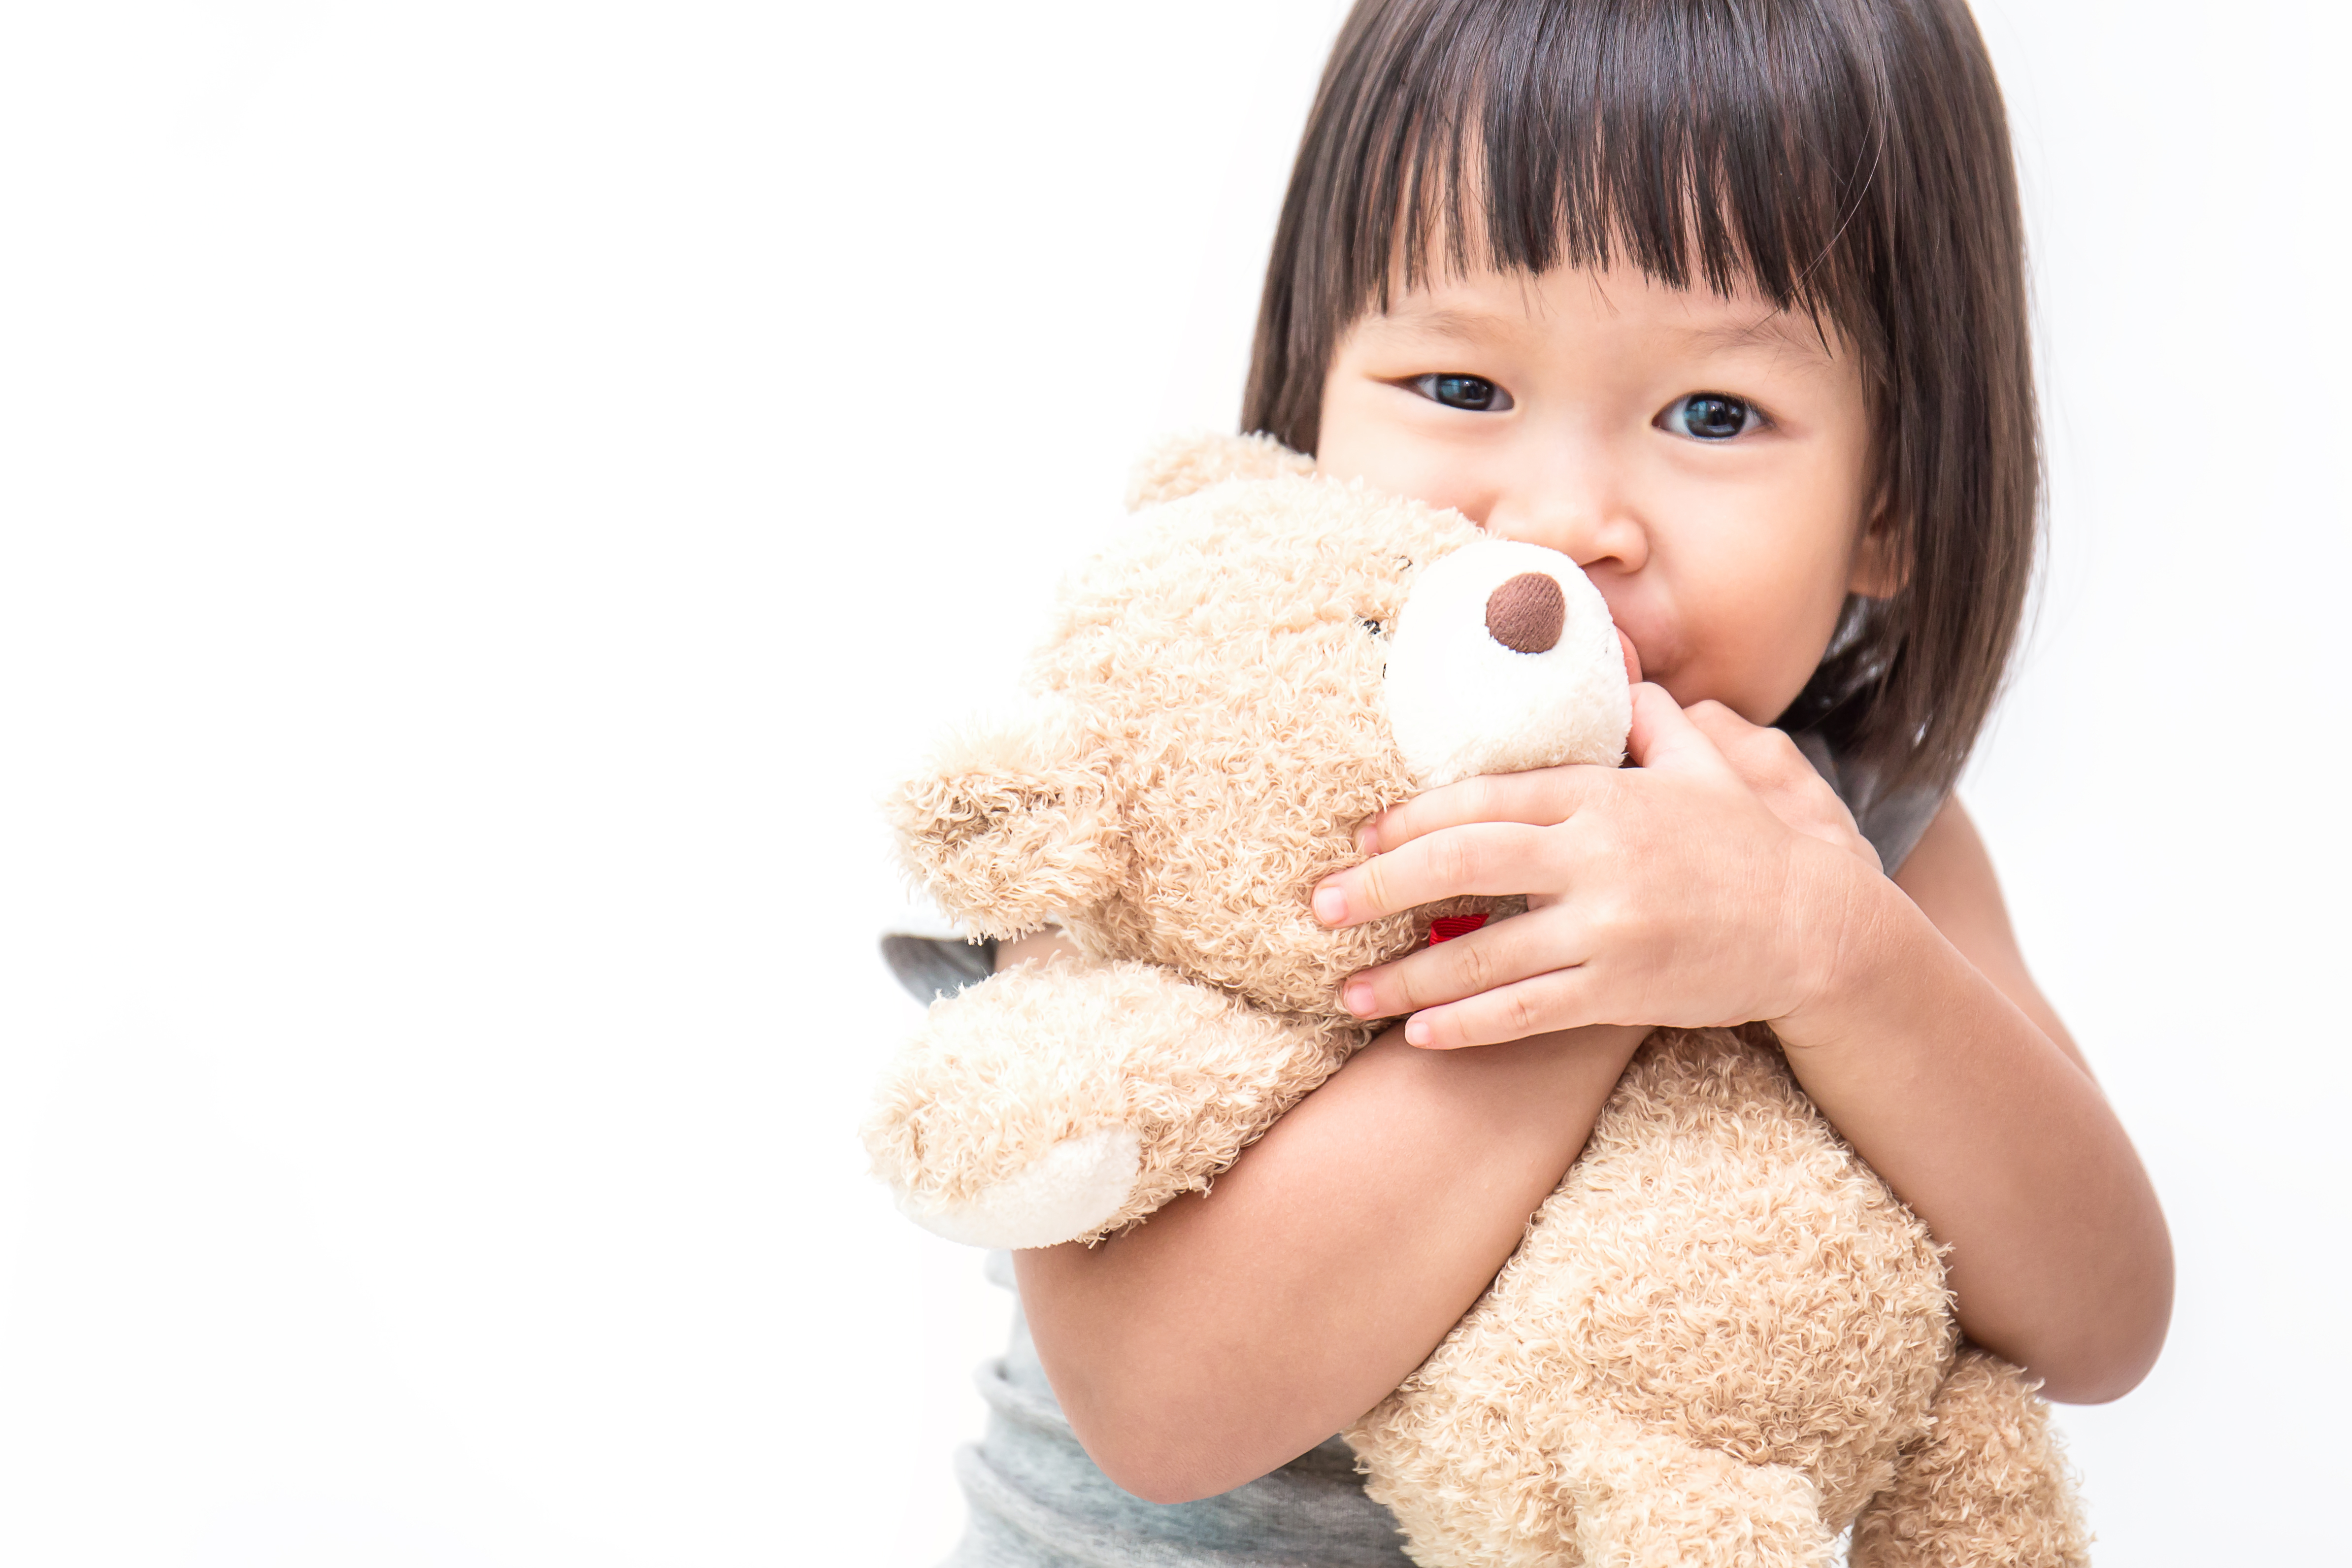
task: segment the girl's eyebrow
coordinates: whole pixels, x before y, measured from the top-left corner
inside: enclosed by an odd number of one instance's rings
[[[1510,319],[1496,313],[1456,307],[1438,307],[1423,304],[1407,304],[1380,314],[1377,319],[1413,334],[1475,342],[1496,340],[1508,335],[1514,328]]]
[[[1760,347],[1792,349],[1824,363],[1833,357],[1819,328],[1801,326],[1786,311],[1775,311],[1748,321],[1688,329],[1691,341],[1701,347],[1721,349]]]
[[[1785,311],[1771,311],[1752,319],[1681,329],[1690,344],[1701,351],[1762,347],[1792,351],[1825,363],[1835,357],[1818,330]],[[1500,313],[1455,306],[1405,302],[1372,318],[1390,327],[1412,335],[1470,343],[1492,342],[1510,338],[1524,324]]]

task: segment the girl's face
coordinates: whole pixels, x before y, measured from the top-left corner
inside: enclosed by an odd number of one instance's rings
[[[1321,405],[1318,470],[1459,510],[1493,533],[1562,551],[1586,570],[1640,656],[1643,673],[1686,706],[1711,697],[1759,725],[1772,721],[1801,689],[1826,647],[1848,591],[1883,595],[1895,585],[1870,493],[1870,422],[1856,358],[1833,333],[1825,350],[1809,318],[1778,312],[1759,296],[1668,289],[1633,268],[1556,271],[1537,279],[1483,272],[1405,294],[1351,328],[1335,354]]]

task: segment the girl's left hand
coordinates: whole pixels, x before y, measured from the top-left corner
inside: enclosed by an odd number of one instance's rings
[[[1876,857],[1834,794],[1783,733],[1752,725],[1713,701],[1683,710],[1660,686],[1635,687],[1627,769],[1577,766],[1475,778],[1429,792],[1367,823],[1361,837],[1371,858],[1319,884],[1312,908],[1326,926],[1351,925],[1456,895],[1528,896],[1528,912],[1357,974],[1342,986],[1342,1003],[1360,1017],[1409,1015],[1407,1041],[1435,1048],[1492,1044],[1595,1023],[1687,1026],[1790,1020],[1833,991],[1840,954],[1884,888]]]

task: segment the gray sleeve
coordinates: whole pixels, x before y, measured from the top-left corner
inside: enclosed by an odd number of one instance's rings
[[[1927,789],[1903,791],[1868,804],[1857,816],[1857,826],[1878,852],[1885,873],[1891,878],[1900,869],[1922,836],[1939,813],[1948,796],[1944,793]]]
[[[1791,740],[1840,797],[1855,818],[1857,827],[1878,854],[1885,875],[1894,877],[1944,805],[1947,792],[1917,786],[1881,795],[1874,776],[1839,756],[1818,732],[1809,731],[1793,733]]]
[[[993,971],[996,944],[992,940],[976,942],[892,932],[880,938],[880,951],[885,963],[908,993],[925,1005],[986,979]]]

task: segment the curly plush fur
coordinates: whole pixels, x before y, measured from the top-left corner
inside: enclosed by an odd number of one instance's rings
[[[1336,1003],[1341,978],[1426,942],[1433,917],[1464,911],[1507,918],[1516,902],[1469,899],[1334,933],[1312,921],[1308,889],[1355,858],[1354,825],[1414,790],[1383,706],[1383,651],[1423,569],[1460,550],[1503,550],[1455,515],[1309,477],[1305,460],[1261,439],[1169,447],[1137,479],[1145,517],[1072,578],[1032,674],[1033,707],[1014,723],[962,737],[892,804],[909,866],[977,933],[1009,937],[1055,920],[1086,956],[1004,974],[934,1006],[923,1032],[893,1064],[865,1133],[875,1164],[915,1218],[959,1239],[1020,1247],[1100,1237],[1201,1188],[1371,1034]],[[1765,1027],[1654,1035],[1603,1110],[1586,1150],[1490,1289],[1418,1372],[1349,1433],[1373,1495],[1395,1510],[1415,1561],[1435,1568],[1821,1563],[1849,1522],[1858,1564],[2080,1564],[2085,1540],[2041,1403],[2013,1368],[1958,1342],[1936,1247],[1923,1227],[1805,1100]],[[1611,657],[1596,645],[1549,652],[1571,691],[1604,690],[1577,661]],[[1543,761],[1615,763],[1622,718],[1611,741]],[[1450,736],[1448,756],[1476,756],[1491,736]],[[1457,635],[1424,605],[1413,637]],[[1593,592],[1560,557],[1563,591]]]
[[[1857,1563],[2079,1563],[2084,1544],[2039,1405],[2011,1370],[1972,1350],[1955,1372],[1957,1341],[1936,1247],[1923,1226],[1830,1129],[1794,1085],[1767,1029],[1744,1030],[1660,1031],[1643,1047],[1601,1114],[1584,1155],[1540,1211],[1489,1291],[1408,1382],[1348,1434],[1370,1472],[1370,1490],[1400,1516],[1420,1561],[1462,1568],[1535,1564],[1805,1565],[1826,1561],[1833,1534],[1872,1500]],[[2006,1474],[1995,1477],[1974,1434],[1962,1437],[1951,1401],[1980,1408],[1998,1382]],[[1882,1552],[1900,1522],[1909,1556]]]
[[[1360,1028],[1286,1018],[1255,1007],[1231,994],[1181,981],[1164,967],[1128,962],[1097,965],[1064,961],[1011,971],[952,1002],[937,1003],[920,1049],[887,1079],[866,1137],[877,1166],[899,1174],[900,1204],[919,1218],[968,1212],[1051,1151],[1108,1127],[1133,1132],[1131,1169],[1089,1224],[1054,1235],[972,1237],[990,1245],[1042,1246],[1127,1226],[1185,1191],[1202,1190],[1280,1114],[1335,1070],[1362,1037]],[[954,1096],[936,1092],[942,1078],[957,1082]]]

